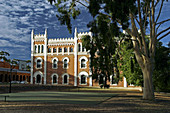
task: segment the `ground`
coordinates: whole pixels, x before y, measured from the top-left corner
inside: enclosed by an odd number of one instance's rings
[[[142,92],[136,90],[120,88],[119,89],[115,88],[111,89],[88,88],[87,88],[81,88],[77,89],[73,89],[68,91],[56,91],[52,90],[44,91],[27,91],[8,94],[12,97],[11,100],[7,97],[7,102],[4,102],[2,95],[8,95],[4,93],[0,94],[1,98],[0,99],[0,113],[56,113],[68,113],[86,113],[84,112],[92,113],[96,112],[97,113],[170,113],[170,94],[164,93],[155,93],[155,100],[153,101],[143,100],[142,97]],[[28,98],[29,95],[32,98]]]

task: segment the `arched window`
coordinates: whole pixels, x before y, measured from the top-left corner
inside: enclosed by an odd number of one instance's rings
[[[3,74],[1,74],[0,77],[0,82],[2,82],[3,78]]]
[[[67,52],[67,48],[64,48],[64,52]]]
[[[40,59],[38,59],[37,62],[37,68],[41,68],[41,64],[42,64]]]
[[[56,53],[56,48],[53,48],[53,53]]]
[[[68,63],[67,65],[67,59],[65,59],[64,62],[64,68],[67,68]]]
[[[26,79],[25,74],[23,77],[23,81],[27,80]]]
[[[13,81],[15,81],[16,77],[17,76],[13,75]]]
[[[81,84],[86,84],[86,76],[85,75],[81,75]]]
[[[53,84],[56,84],[57,82],[57,76],[55,74],[53,77]]]
[[[38,74],[36,77],[36,83],[41,83],[41,76]]]
[[[37,53],[37,45],[33,46],[36,47],[34,49],[34,53]]]
[[[9,81],[8,80],[8,76],[9,75],[5,74],[5,82]]]
[[[81,50],[81,46],[82,45],[78,44],[78,52],[82,51]]]
[[[22,75],[20,75],[20,83],[22,80]]]
[[[86,67],[86,63],[85,59],[82,59],[81,62],[81,68],[85,68]]]
[[[70,51],[68,52],[73,52],[73,48],[71,47],[70,46]]]
[[[52,67],[56,69],[57,67],[57,62],[59,62],[55,59],[54,58],[53,63],[52,65],[54,66]]]
[[[16,81],[19,81],[19,77],[20,76],[16,75]]]
[[[59,48],[59,52],[62,52],[62,48]]]
[[[117,83],[114,76],[116,75],[111,75],[110,77],[111,81],[111,85],[117,85]]]
[[[38,53],[40,53],[40,45],[38,45]]]
[[[68,75],[64,75],[63,80],[63,84],[68,84]]]
[[[44,46],[42,44],[41,49],[41,53],[45,52],[44,51]]]
[[[51,53],[51,48],[48,48],[48,53]]]
[[[83,56],[82,57],[81,56],[79,60],[80,62],[80,68],[87,68],[87,61],[88,61],[87,57]]]

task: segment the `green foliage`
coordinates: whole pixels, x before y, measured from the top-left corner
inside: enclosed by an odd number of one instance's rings
[[[6,57],[11,55],[7,52],[3,51],[2,51],[0,53],[0,60],[3,59],[1,60],[7,61],[7,58]]]
[[[136,57],[135,57],[133,48],[131,40],[127,39],[126,38],[123,42],[122,44],[121,42],[121,50],[119,51],[120,59],[118,59],[118,66],[119,70],[123,71],[123,76],[125,76],[127,80],[128,84],[132,84],[136,86],[143,86],[143,78],[141,69],[138,64],[136,60]]]
[[[170,54],[169,56],[170,51],[170,47],[168,47],[162,46],[162,43],[160,42],[157,44],[157,48],[155,58],[155,67],[153,77],[154,86],[157,91],[169,91],[170,93],[170,73],[169,75],[170,71]]]

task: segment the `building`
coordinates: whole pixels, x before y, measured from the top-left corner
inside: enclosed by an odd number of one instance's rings
[[[45,34],[41,34],[37,35],[33,33],[35,32],[32,29],[31,36],[31,83],[34,84],[61,84],[65,85],[84,86],[99,86],[101,82],[92,79],[91,73],[89,65],[90,61],[90,55],[82,45],[82,43],[81,39],[83,35],[87,35],[92,36],[91,32],[85,33],[79,33],[77,32],[77,28],[75,28],[74,34],[74,38],[66,38],[48,39],[47,32],[47,30],[45,30]],[[112,79],[113,78],[111,75],[111,80],[107,82],[112,86],[116,86],[127,87],[126,79],[125,78],[117,84],[114,83]],[[103,77],[98,80],[103,80]]]
[[[31,79],[30,72],[31,71],[27,71],[25,68],[25,66],[23,62],[20,62],[19,65],[14,66],[11,72],[10,68],[10,64],[9,63],[4,61],[0,61],[0,83],[6,83],[10,82],[10,74],[11,76],[11,81],[16,81],[13,83],[18,83],[22,81],[27,81],[29,84]]]

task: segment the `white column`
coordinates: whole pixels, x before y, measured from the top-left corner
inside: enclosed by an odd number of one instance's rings
[[[53,56],[53,46],[51,49],[51,53]]]
[[[75,42],[74,47],[74,86],[77,86],[77,36],[78,36],[77,32],[77,28],[75,28],[74,39],[74,44]]]
[[[59,48],[57,46],[57,56],[58,54],[58,50]]]
[[[127,82],[125,76],[124,79],[124,87],[127,87]]]
[[[48,42],[47,37],[47,29],[45,29],[45,38],[44,42],[45,40],[44,51],[44,84],[46,84],[46,75],[47,71],[46,73],[47,69],[47,40]]]
[[[64,55],[64,47],[62,47],[62,55]]]
[[[89,55],[89,76],[90,74],[89,79],[89,86],[90,86],[94,85],[92,83],[92,72],[90,66],[91,60],[90,59],[91,55]]]
[[[32,29],[31,36],[31,84],[33,84],[33,64],[34,60],[33,62],[34,50],[34,31]]]

